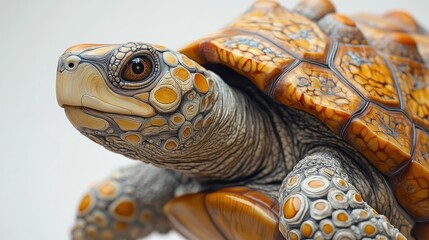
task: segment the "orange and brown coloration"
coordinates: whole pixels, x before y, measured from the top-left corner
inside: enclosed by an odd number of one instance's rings
[[[353,46],[347,45],[345,46],[341,46],[335,64],[335,66],[344,77],[366,97],[371,100],[395,107],[399,106],[399,99],[393,78],[387,64],[377,52],[372,47],[363,45],[359,46]]]
[[[312,9],[315,5],[312,0],[304,1],[292,12],[271,1],[259,1],[250,9],[221,32],[194,42],[181,51],[203,63],[221,63],[249,79],[261,90],[283,105],[308,112],[322,121],[334,132],[341,135],[385,175],[395,175],[404,165],[411,164],[396,177],[396,192],[403,191],[398,189],[399,185],[409,185],[412,178],[423,177],[427,179],[429,175],[415,159],[422,144],[426,144],[428,140],[418,136],[415,145],[413,139],[416,125],[426,130],[429,126],[429,71],[424,60],[429,58],[429,37],[409,14],[402,12],[391,12],[382,17],[371,15],[361,15],[351,18],[336,13],[328,14],[335,11],[328,1],[321,1],[319,7],[308,12],[302,6]],[[429,210],[412,194],[407,194],[400,202],[413,217],[429,216]],[[291,206],[284,214],[289,217],[293,215],[293,199],[286,203]],[[314,20],[320,20],[317,24],[299,15],[298,12]],[[429,192],[421,191],[424,200],[429,198]],[[355,195],[355,202],[363,201],[361,195]],[[333,42],[337,42],[337,49],[333,48]],[[418,189],[425,189],[422,184]]]
[[[387,175],[391,174],[405,164],[410,158],[412,145],[412,125],[402,113],[398,112],[390,112],[374,105],[370,105],[363,115],[352,120],[346,131],[345,138],[357,149],[363,154],[383,173]]]
[[[305,111],[317,116],[323,121],[335,132],[339,134],[347,121],[351,116],[355,112],[362,107],[364,103],[358,94],[340,80],[331,70],[307,63],[302,63],[291,71],[280,78],[273,91],[273,98],[277,101],[285,105],[294,107]]]

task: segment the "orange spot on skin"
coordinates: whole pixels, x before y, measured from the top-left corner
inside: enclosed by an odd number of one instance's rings
[[[333,17],[335,20],[341,23],[350,27],[356,27],[356,25],[354,21],[347,17],[341,14],[334,14]]]
[[[290,197],[286,202],[283,208],[283,212],[284,216],[286,219],[290,219],[294,217],[298,212],[301,206],[301,200],[297,197]]]
[[[362,202],[363,200],[360,194],[355,194],[354,197],[357,202]]]
[[[177,146],[177,144],[173,141],[169,141],[165,144],[165,148],[169,150],[174,150]]]
[[[340,186],[345,187],[347,186],[347,184],[345,180],[341,179],[340,178],[338,182]]]
[[[79,212],[82,213],[86,211],[89,207],[91,204],[92,198],[90,194],[86,194],[82,199],[79,206]]]
[[[198,73],[194,75],[194,83],[196,88],[199,92],[204,93],[204,94],[208,92],[209,87],[207,81],[207,79],[201,74]]]
[[[365,233],[370,236],[374,234],[376,231],[375,227],[371,225],[370,226],[369,224],[365,226],[364,229]]]
[[[333,232],[333,226],[332,228],[331,224],[325,224],[324,226],[323,224],[322,230],[324,233],[329,235],[329,234]]]
[[[344,196],[340,194],[336,194],[338,195],[335,195],[335,199],[338,201],[344,201]]]
[[[189,128],[185,128],[183,132],[183,136],[186,138],[190,136],[191,132],[191,129]]]
[[[402,234],[398,234],[397,239],[398,240],[406,240],[406,239]]]
[[[174,102],[177,98],[177,95],[175,91],[169,88],[165,87],[160,87],[154,94],[154,96],[157,101],[163,104],[170,104]]]
[[[313,180],[309,182],[308,185],[312,188],[319,188],[325,186],[325,183],[323,181],[319,180]]]
[[[196,66],[195,62],[194,62],[187,57],[188,56],[182,55],[182,60],[185,65],[190,68],[192,68],[196,67]]]
[[[127,224],[122,222],[117,222],[115,225],[117,231],[120,232],[124,232],[127,228]]]
[[[293,185],[296,181],[297,180],[297,176],[295,175],[289,179],[289,185]]]
[[[181,66],[179,66],[173,70],[173,75],[178,79],[182,81],[185,81],[189,79],[190,78],[190,74],[188,70]]]
[[[360,215],[362,218],[366,218],[369,217],[368,213],[366,211],[362,211],[361,210]]]
[[[342,222],[346,222],[348,220],[348,216],[344,213],[340,213],[337,215],[337,219]]]
[[[303,236],[307,238],[311,237],[312,233],[313,233],[313,229],[310,224],[306,223],[304,223],[301,227],[301,232]]]
[[[165,119],[161,118],[154,118],[156,119],[152,119],[151,124],[152,122],[152,126],[159,126],[157,127],[165,125],[166,123]]]
[[[137,135],[133,134],[132,134],[125,136],[125,140],[130,143],[133,144],[137,144],[141,142],[141,137]]]
[[[117,191],[117,189],[115,185],[109,181],[106,181],[102,183],[102,184],[98,189],[100,195],[110,197],[114,195]]]
[[[182,122],[183,119],[181,117],[177,116],[176,115],[173,119],[174,122],[178,123]]]
[[[164,60],[168,65],[172,66],[176,66],[178,64],[178,60],[175,55],[170,52],[164,52],[163,55]]]
[[[325,209],[326,205],[324,202],[319,202],[314,205],[314,206],[317,210],[321,210]]]
[[[124,200],[118,204],[114,210],[114,212],[118,215],[122,217],[126,217],[128,218],[133,216],[136,210],[135,203],[129,200]]]
[[[203,122],[202,120],[198,120],[198,121],[195,125],[195,127],[197,130],[201,128],[202,128]]]
[[[289,234],[289,239],[292,240],[299,240],[300,239],[298,235],[294,232],[289,232],[288,236]]]
[[[152,219],[152,214],[150,212],[144,211],[146,212],[142,212],[140,215],[139,220],[143,223],[147,223],[151,221]]]

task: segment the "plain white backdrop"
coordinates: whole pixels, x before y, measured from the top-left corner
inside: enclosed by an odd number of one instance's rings
[[[55,88],[55,76],[57,60],[61,53],[69,46],[81,43],[122,43],[132,41],[143,41],[162,44],[172,48],[177,48],[192,40],[221,28],[249,7],[253,0],[217,1],[185,0],[177,1],[160,0],[156,1],[138,1],[126,0],[116,1],[94,0],[44,0],[30,1],[18,0],[12,1],[0,0],[0,174],[0,239],[68,239],[70,228],[73,222],[78,202],[90,183],[101,179],[117,167],[131,163],[128,159],[110,152],[87,139],[72,127],[62,110],[56,103]],[[380,13],[393,9],[403,9],[413,13],[422,24],[429,27],[429,1],[425,0],[406,1],[402,0],[376,1],[372,0],[353,0],[345,1],[335,0],[338,12],[351,13],[366,11]],[[282,4],[290,8],[297,4],[296,0],[282,0]],[[177,234],[169,234],[167,239],[181,239]],[[152,235],[149,239],[160,239],[161,235]]]

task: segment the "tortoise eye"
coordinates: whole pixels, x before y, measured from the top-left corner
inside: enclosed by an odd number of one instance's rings
[[[149,58],[145,56],[137,56],[132,59],[128,61],[122,71],[122,78],[125,80],[133,82],[136,81],[143,81],[148,78],[152,71],[153,67],[153,65]]]

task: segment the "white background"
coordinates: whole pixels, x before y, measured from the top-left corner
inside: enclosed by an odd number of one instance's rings
[[[189,41],[214,31],[222,27],[249,7],[252,0],[213,1],[191,0],[169,1],[165,0],[151,1],[62,0],[10,1],[0,0],[0,161],[0,239],[68,239],[70,228],[73,222],[78,201],[90,183],[105,177],[112,170],[131,161],[121,156],[111,153],[87,139],[74,129],[65,116],[62,109],[57,106],[55,94],[55,75],[57,60],[60,55],[67,47],[80,43],[122,43],[130,41],[143,41],[163,44],[172,48],[177,48]],[[415,15],[420,22],[429,27],[429,1],[425,0],[406,1],[402,0],[376,1],[372,0],[354,0],[344,1],[336,0],[338,12],[347,13],[366,11],[381,13],[387,10],[397,8],[407,10]],[[290,8],[296,4],[296,0],[288,0],[281,3]],[[176,234],[169,234],[170,239],[180,239]],[[150,239],[159,239],[159,235],[152,235]]]

